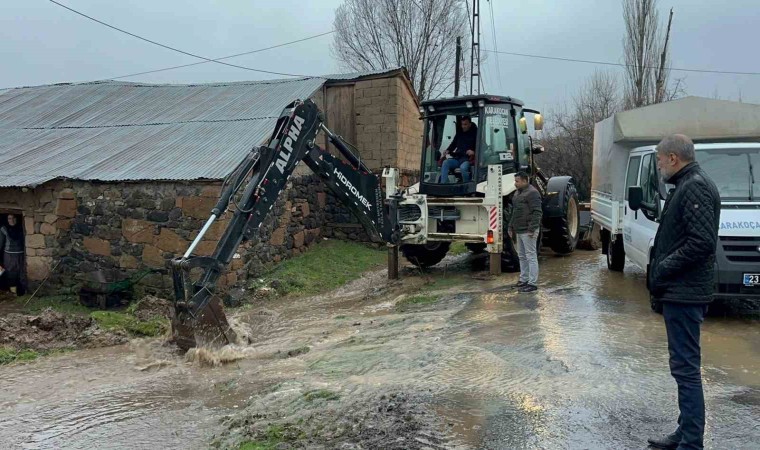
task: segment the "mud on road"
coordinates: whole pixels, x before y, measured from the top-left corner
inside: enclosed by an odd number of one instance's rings
[[[467,256],[452,258],[426,275],[408,269],[399,283],[388,283],[383,272],[375,272],[326,296],[262,300],[234,316],[235,327],[253,344],[208,355],[180,356],[157,340],[139,340],[123,346],[74,352],[25,365],[0,368],[0,440],[15,448],[236,448],[245,442],[251,448],[429,448],[553,449],[558,448],[645,448],[646,436],[671,431],[676,415],[676,387],[668,372],[665,333],[661,317],[650,311],[642,274],[632,270],[622,274],[607,272],[598,253],[579,252],[568,258],[541,256],[541,290],[537,294],[519,295],[506,286],[516,280],[510,273],[494,278],[472,269]],[[703,365],[708,413],[707,448],[756,448],[760,430],[760,322],[735,318],[709,318],[703,328]],[[227,364],[207,364],[215,356]]]

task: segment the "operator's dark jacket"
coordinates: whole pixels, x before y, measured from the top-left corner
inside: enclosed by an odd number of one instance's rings
[[[472,123],[469,130],[465,132],[461,130],[456,133],[454,138],[449,146],[447,150],[452,156],[454,158],[460,161],[464,161],[469,158],[466,153],[467,150],[471,150],[475,151],[476,149],[478,130],[476,125]]]
[[[511,225],[515,232],[519,234],[533,232],[539,230],[543,213],[541,197],[537,189],[529,184],[525,189],[517,190],[514,195],[512,201],[513,208]]]
[[[686,166],[667,181],[676,186],[669,195],[664,206],[654,243],[648,283],[651,294],[660,301],[690,304],[705,304],[711,302],[714,286],[714,265],[720,214],[720,197],[717,187],[695,161]]]

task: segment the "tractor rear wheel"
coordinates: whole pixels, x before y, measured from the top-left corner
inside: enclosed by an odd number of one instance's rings
[[[563,213],[560,217],[550,218],[547,222],[549,232],[547,237],[549,245],[553,251],[559,254],[568,254],[574,251],[578,242],[580,231],[580,215],[578,195],[574,185],[571,181],[566,187],[562,208]]]
[[[415,266],[423,268],[433,266],[441,261],[446,255],[450,246],[450,242],[443,242],[437,241],[435,242],[429,242],[425,244],[408,244],[402,245],[400,249],[404,257]]]

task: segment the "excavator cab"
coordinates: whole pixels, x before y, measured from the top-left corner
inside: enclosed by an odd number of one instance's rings
[[[525,133],[523,103],[519,100],[508,97],[485,95],[461,97],[426,101],[421,104],[420,112],[425,123],[421,167],[420,193],[437,197],[452,197],[476,195],[484,190],[477,187],[486,181],[488,165],[501,165],[503,175],[521,170],[529,170],[531,154],[529,138]],[[457,163],[443,164],[452,156],[446,151],[451,147],[457,147],[456,136],[462,132],[463,118],[469,118],[477,135],[473,156],[465,159],[460,157]]]

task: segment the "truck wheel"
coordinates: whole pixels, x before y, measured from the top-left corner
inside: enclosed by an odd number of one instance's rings
[[[559,254],[568,254],[574,251],[578,242],[580,231],[580,215],[578,195],[574,184],[570,183],[567,186],[566,193],[562,207],[563,215],[559,217],[552,218],[548,221],[549,235],[549,245],[553,251]]]
[[[487,247],[487,244],[483,243],[466,243],[465,246],[469,251],[475,254],[479,254],[485,252]]]
[[[625,258],[625,253],[622,236],[618,236],[608,244],[607,259],[607,265],[609,270],[622,272],[624,268]]]
[[[418,267],[424,268],[433,266],[441,261],[446,255],[450,246],[450,242],[429,242],[426,244],[406,244],[401,246],[401,251],[404,257],[413,264]]]

